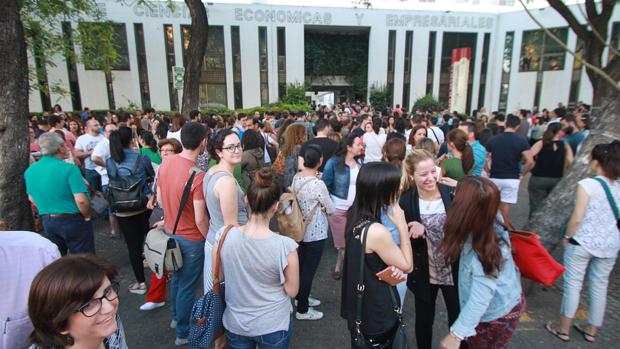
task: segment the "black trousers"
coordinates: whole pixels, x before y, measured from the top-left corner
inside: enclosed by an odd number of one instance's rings
[[[455,322],[458,317],[460,308],[458,297],[458,292],[455,286],[436,285],[430,284],[431,298],[430,303],[415,296],[415,332],[417,345],[419,349],[432,349],[432,344],[433,326],[435,314],[435,307],[438,291],[441,290],[447,307],[449,327]]]
[[[148,220],[150,213],[149,209],[144,212],[137,215],[126,217],[117,216],[119,226],[120,230],[123,235],[127,245],[130,263],[132,267],[137,282],[141,283],[145,282],[143,259],[143,247],[146,236],[149,230],[149,224]]]
[[[307,313],[309,307],[308,302],[313,280],[319,265],[324,249],[326,239],[310,242],[299,242],[298,254],[300,263],[300,287],[296,299],[298,303],[297,308],[297,312],[302,313]]]

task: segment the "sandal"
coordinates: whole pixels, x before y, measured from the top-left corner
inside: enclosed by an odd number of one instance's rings
[[[584,328],[582,328],[579,324],[575,324],[574,323],[573,328],[583,336],[584,340],[590,343],[594,343],[595,341],[596,335],[592,335],[586,332]]]
[[[545,328],[549,333],[553,335],[557,338],[565,342],[569,342],[570,338],[569,334],[560,332],[554,327],[553,328],[552,322],[547,322],[545,326]]]
[[[146,284],[144,283],[133,283],[128,286],[128,291],[131,293],[138,294],[142,295],[146,293],[147,289]]]

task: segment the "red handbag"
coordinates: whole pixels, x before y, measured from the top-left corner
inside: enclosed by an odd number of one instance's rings
[[[531,232],[509,229],[509,233],[512,245],[512,250],[513,258],[523,277],[529,279],[547,286],[551,286],[560,275],[564,272],[565,268],[552,257],[541,243],[538,234]]]

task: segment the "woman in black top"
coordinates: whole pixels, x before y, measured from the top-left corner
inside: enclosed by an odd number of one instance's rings
[[[459,305],[457,285],[458,262],[452,265],[446,263],[444,257],[439,248],[443,238],[446,213],[451,204],[453,188],[438,182],[438,175],[433,156],[425,150],[415,149],[407,156],[403,164],[403,193],[400,199],[400,205],[404,211],[405,217],[411,233],[414,265],[414,269],[408,277],[407,286],[414,293],[416,318],[415,329],[417,347],[423,349],[432,348],[432,334],[437,294],[441,289],[447,309],[449,326],[456,320],[459,314]],[[454,185],[455,181],[448,178],[441,178],[442,182]]]
[[[532,170],[532,174],[528,184],[528,189],[530,204],[530,215],[541,207],[543,201],[562,178],[564,171],[573,162],[573,153],[569,144],[560,139],[561,123],[552,123],[547,126],[547,130],[543,133],[542,140],[537,141],[531,148],[535,161],[535,165]]]
[[[378,279],[376,274],[389,266],[393,266],[393,275],[397,277],[412,270],[412,253],[408,231],[403,211],[398,204],[398,198],[400,182],[400,173],[396,167],[389,163],[381,162],[368,163],[360,169],[359,178],[356,184],[356,198],[349,212],[346,232],[348,232],[342,282],[341,316],[348,320],[348,328],[351,332],[352,340],[352,348],[360,348],[353,342],[356,332],[356,304],[362,250],[362,241],[366,239],[364,255],[363,301],[360,330],[367,342],[378,345],[389,341],[396,328],[397,318],[392,299],[400,305],[396,288]],[[390,205],[394,213],[394,220],[400,235],[401,245],[397,246],[387,228],[380,224],[381,213],[385,205]],[[368,231],[363,229],[370,224]],[[365,230],[367,237],[363,239]]]

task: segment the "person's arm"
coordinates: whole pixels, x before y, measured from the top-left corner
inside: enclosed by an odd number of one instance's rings
[[[393,205],[392,208],[394,212],[394,222],[398,229],[401,242],[400,247],[396,245],[389,232],[382,224],[372,224],[368,232],[367,245],[367,251],[376,252],[385,264],[396,267],[406,273],[410,273],[413,269],[413,254],[409,238],[409,234],[404,215],[399,205]]]
[[[215,193],[219,199],[220,203],[220,207],[223,217],[224,225],[226,226],[231,225],[238,226],[238,211],[237,184],[234,178],[229,176],[226,176],[221,178],[217,181]]]
[[[195,223],[203,237],[206,237],[209,229],[209,219],[206,208],[206,204],[204,200],[198,200],[194,199],[193,202],[194,211]]]
[[[324,183],[319,182],[319,185],[317,199],[324,209],[327,214],[330,215],[334,212],[334,206],[328,191]]]
[[[91,155],[91,160],[97,165],[102,167],[106,167],[106,165],[101,157],[93,155]]]
[[[299,266],[299,259],[297,251],[293,249],[287,256],[287,265],[284,271],[285,282],[283,286],[285,291],[288,296],[292,298],[296,297],[299,290],[300,281]]]
[[[89,157],[93,152],[93,150],[92,149],[88,151],[84,151],[76,147],[74,151],[74,154],[77,158],[82,159]]]
[[[333,191],[332,188],[334,181],[334,170],[335,170],[334,166],[335,162],[331,159],[329,160],[328,160],[325,167],[324,166],[324,171],[321,179],[322,179],[330,193]]]
[[[72,195],[74,196],[74,200],[80,212],[86,221],[88,221],[91,219],[90,212],[90,203],[86,194],[87,193],[81,192],[83,193],[79,193]]]
[[[574,160],[574,155],[571,146],[566,142],[564,142],[565,152],[564,171],[566,171],[570,165],[571,165]]]
[[[528,149],[522,152],[522,156],[525,162],[523,169],[522,176],[523,177],[533,168],[534,164],[533,155],[532,156],[532,151]]]
[[[537,141],[530,149],[532,156],[533,157],[537,156],[540,151],[541,151],[543,146],[543,142],[541,141]]]
[[[574,208],[568,222],[567,227],[565,238],[565,242],[574,236],[577,230],[583,222],[583,218],[589,201],[589,197],[585,190],[581,185],[578,185],[576,192],[576,199]]]

